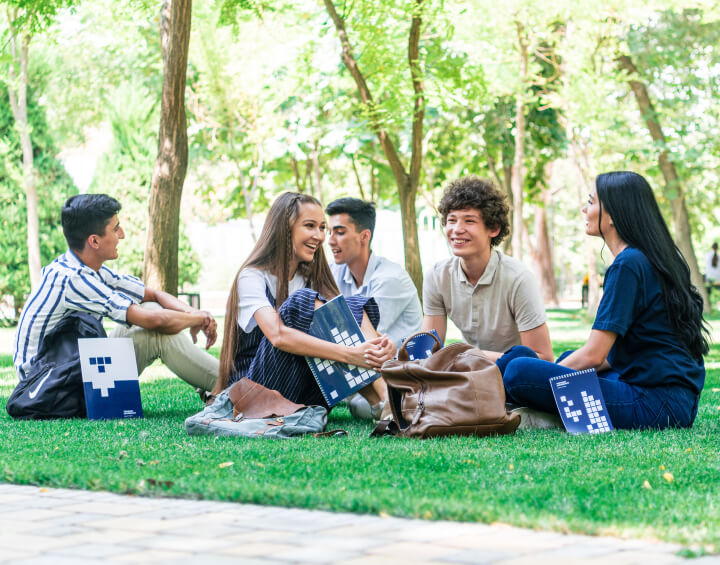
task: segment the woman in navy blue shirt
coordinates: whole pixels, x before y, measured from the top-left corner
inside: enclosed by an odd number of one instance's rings
[[[509,402],[553,413],[558,411],[548,382],[551,377],[589,368],[597,369],[602,391],[613,427],[620,429],[690,427],[696,416],[699,396],[705,381],[703,355],[708,352],[707,331],[702,315],[703,301],[690,280],[690,272],[686,262],[672,239],[647,181],[640,175],[630,172],[613,172],[598,175],[595,190],[583,208],[587,235],[602,237],[616,258],[606,271],[603,296],[587,343],[578,349],[562,355],[556,364],[529,357],[515,358],[505,367],[503,378]]]

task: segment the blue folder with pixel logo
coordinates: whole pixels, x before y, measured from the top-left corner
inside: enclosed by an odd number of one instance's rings
[[[550,378],[550,383],[557,407],[566,429],[569,433],[576,434],[586,433],[593,434],[608,432],[614,429],[611,422],[600,387],[599,378],[595,369],[588,369]]]
[[[326,359],[317,358],[306,356],[308,364],[327,403],[331,407],[347,397],[363,388],[379,378],[380,374],[373,370]],[[339,295],[315,310],[309,333],[315,337],[335,343],[353,346],[366,341],[343,296]]]
[[[143,414],[135,355],[132,338],[89,338],[78,340],[87,416],[89,420],[106,419],[143,418]]]

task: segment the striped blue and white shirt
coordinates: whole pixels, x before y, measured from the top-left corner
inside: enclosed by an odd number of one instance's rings
[[[42,269],[42,280],[39,288],[30,295],[22,312],[15,339],[14,363],[19,379],[23,380],[31,367],[43,337],[59,323],[63,317],[74,311],[89,313],[99,319],[106,316],[117,322],[126,324],[127,309],[133,304],[141,303],[145,293],[144,283],[138,278],[130,275],[119,275],[103,265],[98,272],[85,265],[70,249],[69,250]]]

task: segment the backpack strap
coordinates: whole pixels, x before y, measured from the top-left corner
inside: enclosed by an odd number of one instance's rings
[[[370,437],[375,437],[396,436],[399,431],[399,429],[395,421],[391,420],[381,420],[370,435]]]

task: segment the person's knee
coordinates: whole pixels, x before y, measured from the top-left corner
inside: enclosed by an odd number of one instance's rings
[[[505,367],[504,371],[502,373],[502,378],[506,389],[511,389],[515,385],[517,380],[518,374],[519,363],[520,359],[512,359]]]

